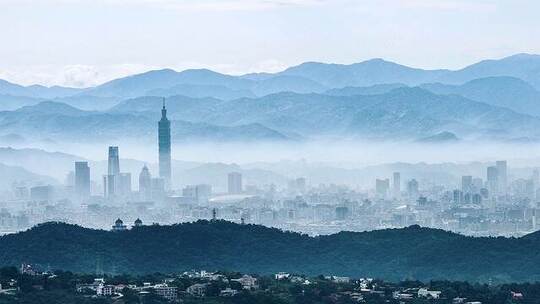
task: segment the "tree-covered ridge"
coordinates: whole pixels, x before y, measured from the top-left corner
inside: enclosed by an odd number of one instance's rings
[[[22,263],[29,263],[78,272],[93,272],[97,267],[108,273],[128,273],[179,272],[192,269],[232,269],[243,272],[268,274],[283,271],[312,275],[327,274],[350,276],[368,276],[392,280],[413,279],[425,280],[440,279],[487,282],[540,281],[540,237],[537,233],[521,238],[482,238],[468,237],[440,230],[413,226],[401,229],[390,229],[367,232],[343,232],[333,235],[314,237],[256,225],[240,225],[223,221],[200,221],[167,226],[144,226],[121,232],[94,230],[63,223],[46,223],[20,233],[0,237],[0,264],[5,265],[18,265]]]

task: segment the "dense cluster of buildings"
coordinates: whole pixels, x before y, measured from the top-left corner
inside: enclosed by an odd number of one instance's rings
[[[539,229],[540,175],[539,170],[531,170],[529,178],[509,178],[506,161],[499,161],[485,168],[485,176],[467,175],[460,177],[460,184],[431,184],[420,178],[410,177],[405,179],[400,172],[395,172],[388,178],[375,179],[372,189],[361,190],[341,185],[310,185],[307,178],[293,178],[284,188],[273,185],[244,185],[242,172],[231,172],[222,177],[228,185],[225,192],[215,192],[210,184],[187,185],[180,189],[168,188],[165,177],[153,177],[147,166],[143,167],[138,177],[138,190],[132,188],[130,174],[120,172],[119,151],[117,147],[109,147],[108,173],[103,177],[103,193],[90,193],[89,168],[87,162],[76,162],[73,191],[50,197],[53,186],[32,187],[25,198],[18,201],[15,209],[0,208],[0,230],[5,233],[24,229],[44,221],[64,221],[107,230],[117,218],[133,223],[138,217],[147,223],[169,224],[215,217],[231,221],[258,224],[307,233],[312,235],[333,233],[343,230],[360,231],[418,225],[454,231],[470,235],[508,235],[519,236]]]
[[[152,299],[152,303],[171,303],[194,302],[230,303],[237,299],[244,304],[247,298],[255,302],[258,296],[268,300],[275,299],[290,300],[286,303],[390,303],[394,304],[423,303],[478,304],[487,303],[510,303],[517,303],[536,300],[537,293],[532,292],[531,286],[526,284],[498,285],[491,286],[478,284],[472,285],[463,282],[435,281],[426,284],[418,281],[387,282],[370,278],[354,278],[331,275],[308,276],[282,272],[271,275],[253,275],[231,272],[188,271],[180,274],[157,274],[140,277],[85,275],[72,275],[69,281],[61,281],[66,277],[50,271],[38,271],[24,263],[17,278],[3,278],[4,286],[0,284],[0,294],[16,297],[21,292],[33,292],[52,288],[62,288],[62,292],[76,294],[80,299],[91,298],[106,303],[118,303],[129,299],[145,303],[145,298]],[[22,290],[20,281],[25,281],[27,286]],[[527,295],[521,290],[528,290]]]
[[[12,199],[1,204],[0,211],[0,234],[17,231],[45,221],[64,221],[90,227],[108,229],[117,218],[132,222],[139,218],[150,224],[168,224],[216,217],[236,222],[260,224],[316,235],[332,233],[344,230],[359,231],[415,225],[445,229],[472,235],[522,235],[539,229],[538,222],[540,195],[540,171],[532,168],[527,178],[510,176],[507,161],[497,161],[485,167],[482,176],[465,175],[458,178],[460,182],[452,182],[436,184],[422,176],[393,172],[375,179],[370,189],[331,184],[310,185],[309,179],[302,177],[292,178],[285,185],[245,182],[242,172],[229,172],[220,177],[227,185],[223,191],[216,191],[210,183],[178,186],[181,182],[172,179],[170,122],[167,118],[167,111],[164,103],[158,127],[159,172],[157,176],[145,165],[141,168],[137,178],[121,170],[119,146],[109,146],[107,168],[98,188],[91,178],[91,167],[87,161],[77,161],[64,186],[43,185],[28,188],[23,185],[14,185]]]

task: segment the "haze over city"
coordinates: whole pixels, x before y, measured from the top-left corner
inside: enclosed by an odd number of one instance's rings
[[[0,1],[0,303],[90,303],[123,304],[177,303],[390,303],[477,304],[538,303],[540,299],[540,225],[540,40],[540,5],[537,1],[465,0],[358,1],[346,0],[96,0]]]

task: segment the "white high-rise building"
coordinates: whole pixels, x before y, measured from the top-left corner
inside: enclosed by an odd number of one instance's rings
[[[497,194],[498,192],[498,188],[499,184],[498,179],[498,172],[497,167],[493,166],[491,166],[487,168],[487,187],[491,195]]]
[[[393,175],[393,195],[396,199],[397,198],[400,196],[401,188],[401,179],[400,172],[394,172]]]
[[[472,193],[473,191],[473,180],[472,176],[462,176],[462,180],[461,183],[462,183],[461,187],[461,191],[464,193]]]
[[[236,172],[232,172],[228,174],[228,193],[231,194],[238,194],[242,193],[243,189],[242,184],[242,176],[240,173]]]
[[[508,185],[507,182],[507,162],[505,161],[497,161],[496,164],[497,171],[498,177],[498,188],[499,192],[505,194],[507,190]]]

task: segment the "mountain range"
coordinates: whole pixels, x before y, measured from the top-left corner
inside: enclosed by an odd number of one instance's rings
[[[307,62],[276,73],[249,74],[237,76],[221,74],[207,69],[176,71],[169,69],[151,71],[113,80],[95,87],[78,89],[61,87],[23,86],[0,80],[0,130],[0,136],[12,135],[30,139],[75,140],[85,133],[86,139],[117,138],[126,135],[126,129],[133,137],[155,137],[155,119],[160,118],[158,100],[166,98],[173,121],[173,136],[177,139],[197,139],[225,141],[282,140],[302,140],[321,137],[352,138],[399,139],[435,142],[465,139],[516,140],[539,141],[538,124],[540,113],[540,55],[518,54],[498,60],[485,60],[459,70],[428,70],[409,67],[380,59],[374,59],[348,65]]]
[[[0,266],[27,263],[78,272],[93,272],[98,260],[105,272],[129,273],[180,272],[194,269],[225,270],[268,274],[282,271],[312,275],[330,275],[379,278],[389,280],[416,279],[426,281],[434,279],[463,280],[474,282],[507,282],[538,281],[540,277],[536,270],[539,263],[540,236],[538,232],[519,238],[502,238],[468,237],[446,231],[415,226],[401,229],[390,229],[367,232],[341,232],[333,235],[313,237],[255,225],[241,225],[223,221],[200,221],[169,226],[143,226],[120,232],[87,229],[79,226],[57,223],[42,224],[27,231],[0,237]]]
[[[45,175],[41,175],[31,172],[20,166],[13,166],[7,165],[0,163],[0,191],[6,191],[13,188],[17,183],[23,182],[23,185],[29,186],[44,185],[51,185],[58,184],[58,181],[50,177]]]

